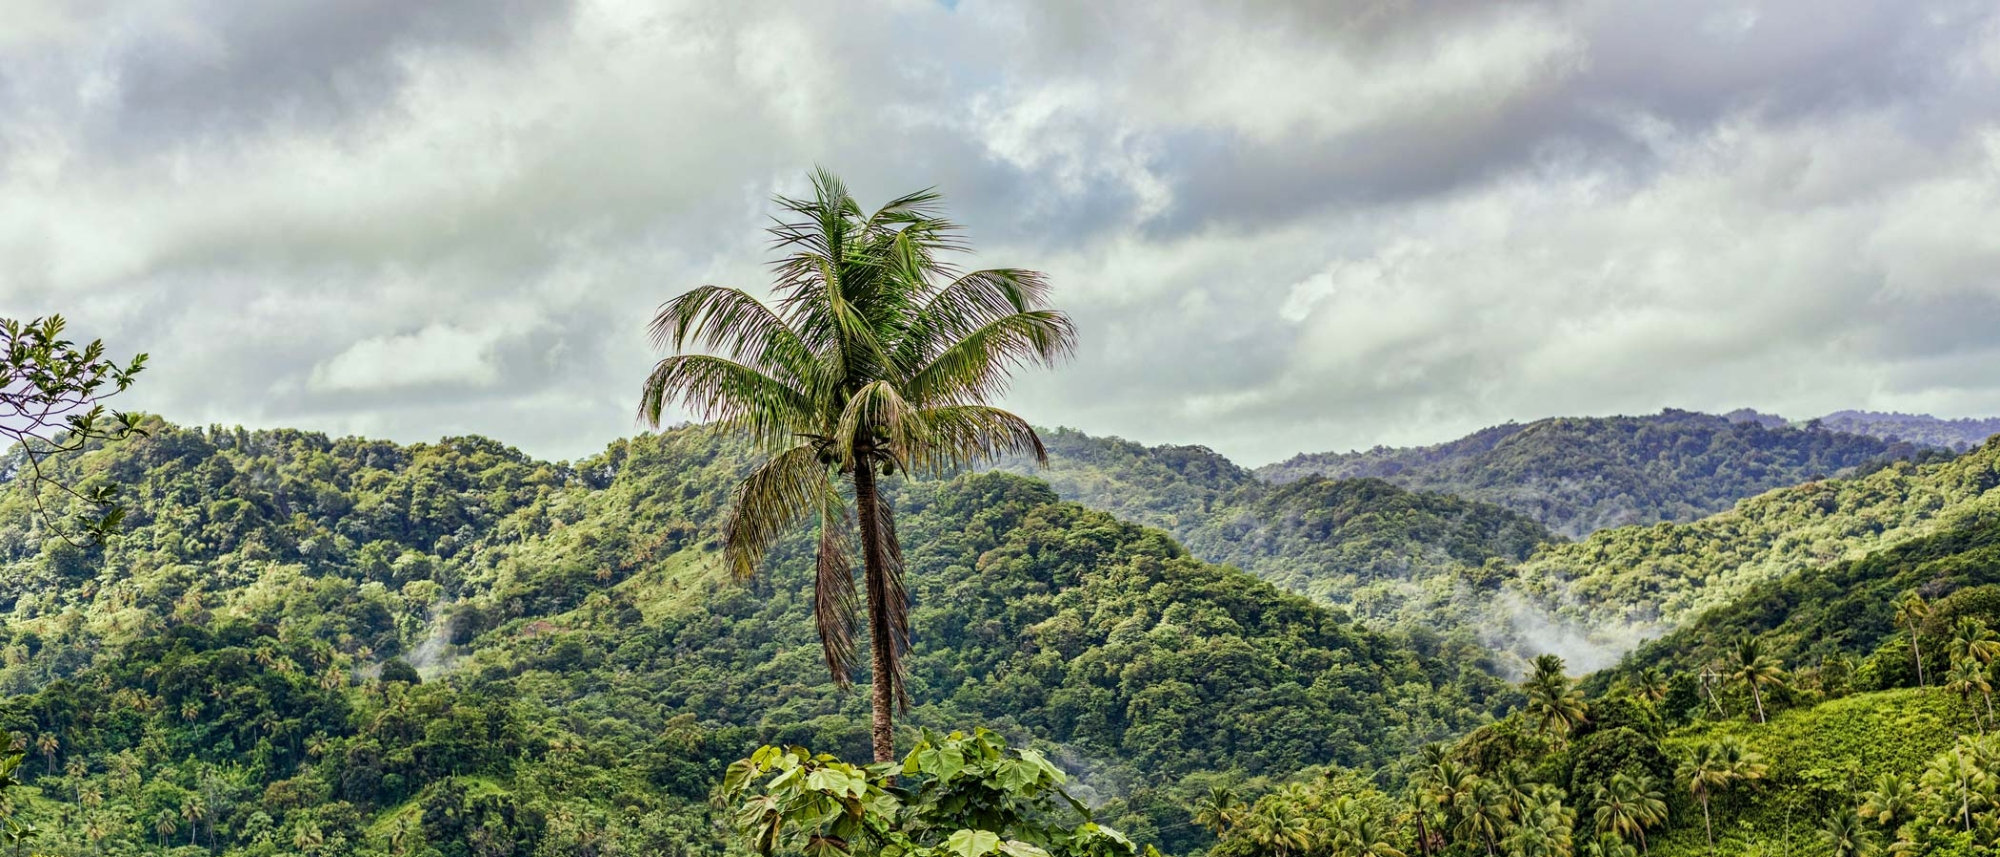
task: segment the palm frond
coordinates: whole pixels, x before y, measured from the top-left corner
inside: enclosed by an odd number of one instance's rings
[[[987,269],[966,273],[934,288],[927,289],[912,313],[897,347],[898,365],[908,371],[933,358],[946,346],[984,326],[1011,315],[1043,308],[1048,287],[1045,277],[1038,272],[1024,269]]]
[[[1072,354],[1075,346],[1075,330],[1066,315],[1054,310],[1035,310],[1003,316],[978,328],[948,346],[913,372],[906,387],[909,397],[926,404],[961,403],[987,400],[1004,393],[1011,371],[1028,361],[1052,366]]]
[[[811,389],[817,359],[811,348],[782,317],[754,297],[738,289],[707,285],[688,291],[663,304],[648,328],[655,348],[685,351],[690,343],[721,354],[802,389]]]
[[[814,612],[816,627],[823,645],[824,658],[831,675],[838,686],[844,688],[851,684],[851,674],[857,662],[855,641],[858,606],[858,597],[848,551],[847,529],[849,518],[846,506],[836,493],[830,493],[821,510],[821,529],[816,560]]]
[[[1030,454],[1041,465],[1048,463],[1046,449],[1033,427],[1023,418],[1002,409],[981,405],[953,405],[920,410],[919,416],[928,430],[926,442],[910,453],[908,464],[918,472],[936,475],[947,474],[981,462],[993,460],[1009,454]]]
[[[808,515],[841,501],[816,445],[802,444],[774,455],[752,472],[738,487],[723,525],[725,563],[739,580],[752,576],[765,554],[785,532]]]
[[[678,355],[661,360],[645,382],[639,416],[655,428],[659,425],[666,402],[678,401],[688,406],[700,420],[749,434],[761,445],[775,445],[791,439],[796,433],[817,428],[812,422],[816,410],[809,395],[748,366],[728,359],[707,355]]]
[[[912,451],[925,445],[929,437],[929,429],[924,423],[920,412],[904,399],[893,384],[887,381],[876,381],[863,387],[850,398],[840,418],[836,444],[844,468],[872,466],[874,461],[861,454],[863,450],[875,450],[907,459]]]

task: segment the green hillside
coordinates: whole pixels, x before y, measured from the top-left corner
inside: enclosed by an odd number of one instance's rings
[[[1488,563],[1512,563],[1527,558],[1538,545],[1555,538],[1531,518],[1493,505],[1442,494],[1409,491],[1378,478],[1334,480],[1311,478],[1280,485],[1263,482],[1209,449],[1193,446],[1146,446],[1115,438],[1095,438],[1066,428],[1048,434],[1049,464],[1045,469],[1015,460],[1004,469],[1044,479],[1065,499],[1168,530],[1194,554],[1207,561],[1235,565],[1281,587],[1338,606],[1378,625],[1454,630],[1465,625],[1463,616],[1501,580],[1487,570]]]
[[[114,853],[189,841],[214,853],[489,854],[481,843],[514,842],[522,854],[713,852],[719,840],[705,800],[723,766],[763,742],[801,743],[857,757],[867,748],[865,695],[830,683],[813,632],[804,534],[782,546],[768,573],[745,586],[724,579],[714,558],[713,522],[748,457],[695,428],[626,441],[574,466],[539,462],[483,438],[407,446],[298,432],[184,429],[165,425],[70,463],[82,483],[111,478],[132,487],[127,532],[102,548],[78,549],[35,529],[16,492],[0,501],[0,557],[5,559],[1,725],[29,741],[24,777],[39,794],[26,812],[50,831],[39,845],[56,854]],[[1007,474],[908,485],[896,495],[916,606],[909,729],[986,724],[1045,748],[1123,828],[1181,854],[1201,844],[1178,795],[1217,772],[1276,777],[1315,763],[1374,769],[1420,742],[1455,735],[1518,702],[1518,692],[1485,673],[1483,652],[1466,646],[1376,633],[1248,575],[1191,558],[1166,535],[1055,498],[1045,485]]]
[[[1741,598],[1759,584],[1809,569],[1820,568],[1989,517],[2000,502],[2000,444],[1991,443],[1953,460],[1924,464],[1899,463],[1853,478],[1813,482],[1768,493],[1740,503],[1732,510],[1688,524],[1663,524],[1599,532],[1581,541],[1547,546],[1517,570],[1521,589],[1577,618],[1602,625],[1632,622],[1671,624]]]
[[[1206,559],[1235,564],[1285,588],[1347,607],[1357,615],[1395,625],[1449,629],[1461,623],[1457,612],[1438,612],[1448,601],[1482,601],[1501,581],[1486,565],[1521,561],[1552,537],[1534,520],[1498,507],[1443,494],[1411,492],[1379,479],[1331,480],[1313,477],[1281,485],[1258,485],[1238,490],[1230,503],[1181,535],[1190,550]]]
[[[1670,409],[1656,415],[1591,418],[1564,417],[1488,428],[1458,440],[1432,446],[1302,455],[1258,469],[1258,476],[1279,483],[1317,474],[1333,478],[1380,477],[1412,489],[1449,493],[1502,506],[1532,516],[1556,532],[1573,538],[1612,527],[1692,520],[1729,509],[1739,500],[1778,488],[1829,477],[1885,459],[1920,455],[1920,447],[1857,434],[1776,426],[1752,419],[1738,419]]]
[[[1948,530],[1876,551],[1858,559],[1799,571],[1748,587],[1738,599],[1700,614],[1675,632],[1638,648],[1620,669],[1627,673],[1648,666],[1691,669],[1722,656],[1735,637],[1748,633],[1765,639],[1776,657],[1795,663],[1816,663],[1843,656],[1854,659],[1882,653],[1858,680],[1863,686],[1915,684],[1916,678],[1907,629],[1896,624],[1896,600],[1904,593],[1919,592],[1930,600],[1931,613],[1918,627],[1918,635],[1937,644],[1921,650],[1930,675],[1943,675],[1948,667],[1943,643],[1957,618],[1970,615],[2000,628],[2000,516],[1988,509]]]

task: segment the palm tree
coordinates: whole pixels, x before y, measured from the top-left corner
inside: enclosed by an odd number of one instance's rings
[[[1986,721],[1992,719],[1993,711],[1991,700],[1992,686],[1983,667],[1975,660],[1968,658],[1955,659],[1946,677],[1946,689],[1961,696],[1970,706],[1976,696],[1984,696],[1986,703],[1986,719],[1981,719],[1976,708],[1974,714],[1982,734],[1987,730]]]
[[[1405,796],[1409,804],[1410,817],[1415,827],[1415,842],[1421,857],[1429,857],[1432,853],[1434,835],[1431,828],[1431,799],[1429,795],[1429,783],[1423,783],[1422,787],[1407,789]]]
[[[1715,852],[1710,801],[1713,794],[1725,791],[1737,783],[1762,779],[1767,769],[1760,755],[1744,749],[1740,742],[1727,738],[1696,746],[1690,756],[1680,764],[1677,774],[1703,808],[1705,831],[1711,857]]]
[[[1471,797],[1480,781],[1478,777],[1447,759],[1438,757],[1428,769],[1423,786],[1428,795],[1446,815],[1446,825],[1453,825],[1459,811]]]
[[[909,705],[901,657],[908,644],[908,600],[902,581],[904,563],[889,504],[879,491],[879,479],[897,471],[943,473],[1004,454],[1029,453],[1045,461],[1043,444],[1026,420],[984,403],[1004,390],[1013,370],[1028,362],[1054,366],[1074,349],[1074,331],[1066,315],[1045,307],[1047,284],[1040,273],[1014,268],[959,272],[945,257],[963,249],[955,226],[938,214],[939,195],[929,190],[904,196],[867,215],[835,176],[816,170],[812,198],[776,200],[792,219],[770,229],[785,256],[775,264],[775,303],[770,307],[740,289],[702,286],[668,301],[650,325],[656,342],[679,352],[658,362],[645,384],[639,413],[657,427],[669,401],[681,401],[701,418],[746,436],[771,454],[738,488],[723,526],[724,560],[739,578],[748,578],[777,539],[803,518],[819,517],[814,617],[833,680],[844,686],[856,664],[857,594],[849,554],[849,510],[836,483],[851,484],[860,539],[871,664],[874,752],[878,762],[893,759],[892,707]],[[686,353],[691,346],[719,353]]]
[[[1545,786],[1535,790],[1522,805],[1517,815],[1518,820],[1507,837],[1508,854],[1512,857],[1569,857],[1573,847],[1574,812],[1564,807],[1562,791]]]
[[[1499,787],[1488,781],[1478,780],[1469,791],[1461,793],[1459,800],[1460,819],[1456,829],[1465,837],[1475,839],[1483,844],[1488,857],[1493,857],[1500,840],[1506,832],[1508,821],[1508,797]]]
[[[50,775],[55,775],[57,770],[55,759],[56,754],[60,747],[60,740],[52,733],[44,733],[38,737],[37,748],[45,758],[45,771]]]
[[[1990,666],[2000,654],[2000,635],[1996,635],[1982,620],[1971,616],[1960,616],[1953,625],[1953,634],[1948,646],[1948,652],[1952,660],[1973,660],[1984,666]]]
[[[326,840],[324,834],[316,824],[308,822],[299,826],[294,833],[293,842],[296,848],[301,852],[308,854],[316,854],[324,845]]]
[[[102,842],[111,832],[109,820],[99,813],[93,813],[87,817],[82,831],[86,839],[92,843],[93,853],[101,853]]]
[[[197,831],[200,824],[207,816],[207,806],[201,795],[191,795],[183,803],[181,809],[182,816],[188,821],[190,836],[189,845],[194,845]]]
[[[1608,785],[1599,785],[1596,795],[1595,823],[1600,834],[1609,833],[1623,840],[1636,835],[1642,853],[1650,853],[1644,829],[1664,821],[1668,811],[1663,795],[1656,790],[1651,778],[1642,774],[1636,778],[1623,773],[1613,775]]]
[[[1260,852],[1278,857],[1287,857],[1307,851],[1312,845],[1310,829],[1305,819],[1290,807],[1266,797],[1249,813],[1241,828],[1249,840]]]
[[[1246,808],[1229,788],[1214,785],[1202,798],[1198,799],[1194,808],[1193,819],[1197,825],[1208,830],[1219,839],[1240,822]]]
[[[1663,672],[1658,667],[1647,667],[1638,674],[1635,687],[1635,694],[1651,703],[1657,704],[1665,700],[1668,690],[1668,682]]]
[[[1528,707],[1542,731],[1553,736],[1559,744],[1575,727],[1586,720],[1588,709],[1581,689],[1575,687],[1564,673],[1565,664],[1561,658],[1552,654],[1544,654],[1535,658],[1531,674],[1522,686],[1528,697]]]
[[[1921,785],[1929,792],[1957,805],[1950,817],[1955,821],[1962,819],[1966,832],[1973,831],[1973,807],[1975,799],[1983,801],[1987,775],[1975,759],[1968,759],[1965,752],[1970,739],[1961,737],[1950,758],[1938,757],[1924,772]]]
[[[1753,692],[1759,724],[1767,721],[1762,700],[1762,686],[1780,684],[1784,678],[1784,672],[1777,662],[1764,653],[1761,641],[1752,637],[1745,637],[1739,641],[1735,649],[1735,658],[1730,679],[1746,683]]]
[[[1919,796],[1906,781],[1892,774],[1884,773],[1876,779],[1873,788],[1863,794],[1863,801],[1857,813],[1860,817],[1873,821],[1892,833],[1906,820],[1914,817]]]
[[[1919,639],[1919,627],[1930,615],[1930,607],[1920,595],[1913,591],[1906,594],[1895,603],[1894,623],[1906,627],[1910,637],[1913,657],[1918,675],[1920,686],[1927,686],[1924,672]]]
[[[155,817],[153,826],[160,839],[161,848],[166,847],[166,841],[177,829],[179,817],[175,812],[169,809],[162,809]]]
[[[1830,857],[1871,857],[1880,851],[1879,842],[1874,832],[1863,825],[1859,816],[1843,811],[1835,810],[1824,822],[1820,832],[1820,839]]]
[[[1351,798],[1343,796],[1335,808],[1338,819],[1333,840],[1336,853],[1348,857],[1405,857],[1404,853],[1391,844],[1389,833],[1379,821],[1364,809],[1348,805]]]

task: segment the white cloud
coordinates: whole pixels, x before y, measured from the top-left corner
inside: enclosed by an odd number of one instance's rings
[[[364,339],[312,369],[309,386],[314,391],[377,391],[408,387],[454,386],[490,386],[501,380],[493,352],[496,337],[492,334],[466,331],[445,324],[433,324],[411,334]]]
[[[836,168],[866,200],[938,184],[986,262],[1045,268],[1084,335],[1079,361],[1061,373],[1023,378],[1010,403],[1037,420],[1152,440],[1207,443],[1252,463],[1306,450],[1432,440],[1513,417],[1749,405],[1803,415],[1843,407],[1916,407],[1957,414],[2000,412],[1990,361],[2000,344],[1993,219],[2000,166],[2000,15],[1989,5],[1942,0],[1434,3],[870,3],[538,2],[363,5],[268,2],[254,15],[218,15],[213,0],[150,4],[10,4],[0,10],[32,25],[0,40],[0,313],[69,312],[77,330],[156,357],[130,403],[185,420],[302,425],[418,439],[474,430],[553,456],[579,456],[632,429],[633,392],[650,364],[643,323],[660,301],[698,282],[761,283],[770,193],[796,190],[811,164]]]

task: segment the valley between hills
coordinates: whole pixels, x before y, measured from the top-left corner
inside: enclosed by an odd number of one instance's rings
[[[1423,449],[1305,457],[1253,472],[1201,447],[1150,447],[1063,430],[1047,432],[1050,464],[891,483],[912,597],[908,736],[980,726],[1048,758],[1103,827],[1168,854],[1257,854],[1322,835],[1334,853],[1362,826],[1400,853],[1533,853],[1531,824],[1594,848],[1636,837],[1580,837],[1623,790],[1658,795],[1658,819],[1635,826],[1659,854],[1704,853],[1704,813],[1727,849],[1815,841],[1840,813],[1940,854],[1979,853],[2000,803],[1948,814],[1953,765],[1992,763],[1970,629],[2000,624],[2000,445],[1969,448],[1671,410],[1656,416],[1546,420]],[[47,853],[580,854],[702,853],[733,848],[710,805],[721,771],[762,743],[865,757],[867,699],[828,680],[812,627],[811,538],[786,535],[761,576],[738,582],[717,562],[717,521],[755,455],[699,426],[635,437],[579,462],[541,462],[483,437],[407,445],[295,431],[181,427],[159,422],[64,463],[65,479],[132,486],[123,532],[100,546],[76,546],[39,529],[20,490],[0,498],[4,656],[0,725],[24,738],[11,809]],[[1704,803],[1682,768],[1709,751],[1736,754]],[[1893,781],[1906,791],[1883,822],[1854,812]],[[1286,832],[1285,819],[1326,819],[1327,829]]]

